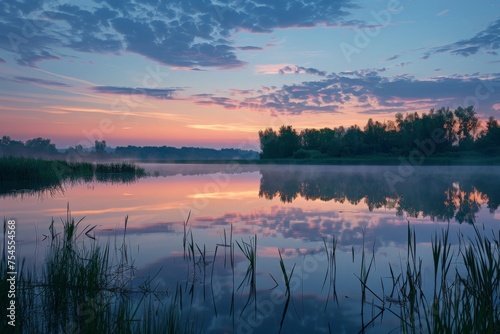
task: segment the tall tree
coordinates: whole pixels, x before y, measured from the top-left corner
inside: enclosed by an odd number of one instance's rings
[[[364,137],[365,141],[369,148],[372,153],[378,153],[383,151],[385,139],[386,139],[385,129],[385,125],[378,121],[374,122],[370,117],[364,129]]]
[[[105,140],[100,141],[96,140],[95,143],[95,149],[96,153],[101,154],[103,154],[104,153],[107,146]]]
[[[321,144],[321,135],[319,130],[315,129],[305,129],[300,132],[300,143],[302,148],[308,150],[320,150]]]
[[[52,144],[50,139],[44,139],[39,137],[37,138],[31,139],[27,141],[25,145],[27,149],[35,154],[56,154],[57,152],[57,148],[56,150],[55,144]]]
[[[280,142],[279,148],[284,158],[285,157],[292,157],[295,152],[300,149],[300,138],[296,130],[291,127],[293,126],[288,126],[282,125],[279,130],[279,144]]]
[[[476,113],[473,106],[470,106],[466,108],[458,107],[454,113],[457,119],[458,125],[458,129],[457,133],[459,142],[459,145],[465,148],[469,148],[475,138],[480,125],[479,120],[476,116]]]
[[[344,138],[344,147],[345,155],[349,156],[363,154],[365,150],[364,137],[364,133],[357,125],[353,125],[347,129]]]
[[[496,154],[500,153],[500,125],[496,119],[492,116],[490,116],[486,124],[486,128],[483,132],[481,137],[475,142],[476,149],[484,153],[489,154]]]
[[[272,128],[268,128],[263,131],[259,131],[259,136],[261,151],[261,158],[265,159],[280,158],[279,146],[278,135]]]

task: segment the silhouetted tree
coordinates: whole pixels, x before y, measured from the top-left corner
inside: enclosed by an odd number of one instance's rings
[[[484,153],[489,154],[500,154],[500,125],[496,119],[492,116],[490,116],[486,124],[486,129],[482,132],[480,137],[475,143],[476,149]]]
[[[480,123],[472,106],[465,108],[459,107],[453,112],[448,108],[442,108],[436,111],[432,109],[427,113],[418,114],[417,112],[405,114],[397,113],[394,121],[390,120],[382,123],[369,118],[363,130],[356,126],[346,129],[342,126],[336,128],[308,129],[302,130],[299,136],[291,126],[282,126],[278,132],[270,128],[258,132],[261,143],[261,158],[283,158],[287,157],[306,158],[322,156],[338,157],[380,154],[398,156],[410,155],[413,150],[419,150],[427,155],[436,153],[440,154],[450,152],[466,151],[476,149],[485,152],[485,147],[489,153],[497,153],[498,133],[498,122],[492,118],[488,121],[486,130],[480,131]],[[321,154],[317,154],[318,149]]]
[[[365,152],[364,135],[363,131],[356,125],[355,125],[348,128],[343,138],[344,140],[344,151],[346,156],[350,156],[362,154]]]
[[[11,140],[10,136],[6,136],[4,135],[1,140],[0,143],[0,144],[5,145],[9,145],[11,141]]]
[[[95,143],[95,152],[99,154],[103,154],[105,152],[107,145],[105,140],[100,141],[96,140]]]
[[[470,148],[476,136],[479,126],[479,122],[474,109],[472,105],[466,108],[458,107],[454,113],[457,119],[458,127],[457,136],[458,134],[459,145],[463,148]]]
[[[36,138],[28,140],[25,145],[28,150],[32,153],[36,155],[43,155],[47,154],[50,155],[58,153],[57,152],[57,148],[56,150],[55,144],[52,144],[50,139],[45,139],[38,137],[40,138]]]
[[[259,137],[261,150],[262,152],[260,157],[264,159],[269,158],[269,159],[281,157],[279,148],[278,135],[272,128],[268,128],[263,131],[259,131]]]
[[[295,152],[300,149],[300,138],[296,130],[289,126],[284,126],[284,125],[280,127],[278,137],[279,135],[279,149],[282,153],[283,157],[292,157]]]
[[[308,150],[320,150],[321,142],[321,135],[319,130],[315,129],[306,129],[300,132],[300,144],[303,149]]]

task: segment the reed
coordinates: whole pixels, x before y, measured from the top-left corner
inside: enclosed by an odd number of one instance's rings
[[[84,224],[84,219],[74,220],[68,207],[66,216],[59,222],[52,221],[46,234],[47,252],[40,268],[27,268],[23,262],[19,264],[17,279],[17,324],[14,333],[195,333],[197,320],[182,301],[188,290],[193,304],[195,276],[199,274],[206,286],[206,270],[211,270],[211,282],[214,281],[216,259],[219,248],[229,249],[233,281],[230,313],[233,317],[233,330],[235,307],[235,261],[232,226],[228,236],[224,230],[222,242],[216,245],[211,269],[207,247],[196,243],[187,219],[184,223],[183,244],[188,274],[192,271],[193,279],[190,287],[176,282],[175,291],[158,291],[152,284],[154,276],[146,278],[142,284],[132,283],[136,278],[126,239],[128,216],[125,220],[123,235],[115,238],[115,242],[100,243],[93,233],[95,226]],[[460,233],[458,245],[450,243],[449,226],[435,234],[431,240],[433,279],[425,290],[423,284],[423,260],[419,255],[415,229],[408,223],[406,253],[399,273],[389,264],[391,283],[386,296],[383,284],[381,291],[369,286],[375,267],[375,243],[371,253],[366,251],[364,233],[361,253],[354,254],[351,248],[352,257],[360,258],[359,272],[355,274],[361,285],[361,332],[373,325],[385,311],[399,318],[399,330],[404,333],[500,333],[500,231],[494,231],[489,234],[474,227],[474,235],[469,238]],[[247,268],[237,290],[249,286],[248,298],[245,293],[241,315],[252,302],[257,316],[257,234],[249,238],[234,241],[244,256]],[[323,286],[329,285],[327,301],[332,293],[336,299],[337,241],[334,237],[330,243],[324,238],[323,244],[327,257],[327,268]],[[287,268],[279,248],[279,270],[283,276],[285,301],[279,329],[283,328],[290,301],[292,301],[292,283],[295,267]],[[6,245],[7,222],[4,218],[0,273],[0,278],[4,283],[7,278]],[[9,303],[6,284],[0,284],[0,307],[6,309]],[[6,332],[6,317],[1,322],[0,332]],[[212,301],[215,309],[216,300],[212,286]],[[369,305],[372,311],[370,319],[367,310]],[[157,297],[164,292],[166,298]],[[271,275],[277,285],[277,280]]]
[[[323,290],[327,281],[328,281],[328,290],[327,299],[325,305],[325,309],[327,308],[329,300],[331,293],[332,293],[334,301],[338,304],[338,297],[336,288],[337,266],[336,252],[338,240],[334,235],[330,249],[327,244],[326,238],[323,238],[324,247],[327,258],[327,269],[323,283],[322,290]]]
[[[287,311],[289,306],[291,294],[290,283],[293,276],[294,271],[295,267],[295,263],[292,268],[292,269],[289,274],[287,273],[280,249],[278,249],[278,251],[280,259],[280,266],[283,277],[285,284],[285,289],[286,287],[285,293],[286,299],[281,319],[280,324],[279,332],[281,332],[284,322]]]
[[[2,319],[2,332],[13,329],[14,333],[149,333],[157,332],[166,333],[193,332],[195,327],[183,325],[178,292],[167,304],[158,304],[154,297],[158,291],[150,287],[148,279],[139,286],[132,285],[133,275],[133,263],[126,254],[125,236],[122,246],[112,249],[109,242],[102,245],[90,233],[95,227],[90,225],[82,226],[83,218],[77,221],[72,217],[68,207],[67,215],[63,221],[61,233],[52,221],[47,237],[49,244],[44,262],[40,269],[27,269],[22,262],[17,271],[16,328],[7,327],[6,320]],[[6,273],[6,255],[3,247],[0,262],[0,278],[4,281]],[[0,284],[0,306],[7,308],[7,299],[6,284]],[[151,317],[151,310],[164,316]],[[6,231],[4,219],[4,232],[3,245],[5,247]],[[171,294],[166,290],[167,296]]]
[[[499,295],[500,279],[500,236],[492,232],[490,237],[480,233],[478,228],[474,225],[475,237],[466,238],[460,233],[458,246],[453,247],[449,240],[449,226],[432,237],[432,251],[434,272],[432,296],[427,296],[422,286],[422,259],[417,256],[415,231],[408,227],[407,263],[402,266],[405,270],[396,276],[391,268],[393,287],[391,295],[384,297],[386,301],[399,307],[400,311],[397,315],[401,322],[401,330],[405,333],[419,333],[423,332],[438,333],[498,333],[500,329],[500,299]],[[455,263],[455,271],[450,270]]]
[[[236,239],[236,243],[242,252],[245,257],[248,261],[247,269],[244,277],[237,289],[238,291],[244,284],[249,287],[249,292],[247,301],[241,312],[240,316],[249,304],[252,299],[253,299],[255,310],[255,316],[256,314],[257,300],[256,291],[256,280],[257,276],[256,272],[257,244],[257,236],[255,233],[254,238],[250,237],[248,242],[242,241],[240,244]]]

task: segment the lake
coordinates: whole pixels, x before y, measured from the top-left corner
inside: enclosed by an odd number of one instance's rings
[[[0,203],[4,217],[16,220],[18,255],[26,257],[27,266],[35,266],[43,261],[51,220],[61,227],[68,205],[75,220],[85,217],[80,226],[97,226],[93,231],[99,242],[112,242],[123,235],[127,215],[126,241],[136,269],[136,279],[152,276],[151,286],[174,293],[181,286],[183,317],[204,333],[316,332],[323,333],[383,332],[400,331],[400,307],[393,291],[394,277],[405,270],[408,257],[408,228],[414,229],[418,257],[422,259],[421,289],[432,292],[434,281],[431,241],[434,235],[448,228],[455,256],[452,260],[458,271],[462,270],[458,256],[459,235],[473,236],[475,226],[481,234],[498,233],[500,222],[500,168],[488,166],[475,167],[461,166],[418,167],[386,166],[313,166],[210,164],[206,165],[172,164],[140,164],[148,171],[157,175],[130,182],[85,182],[68,184],[51,192],[3,194]],[[247,256],[256,247],[255,260],[252,267]]]

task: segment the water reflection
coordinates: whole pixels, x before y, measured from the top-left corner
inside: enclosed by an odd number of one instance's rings
[[[243,333],[278,332],[284,314],[282,333],[305,332],[360,332],[377,314],[368,314],[369,304],[363,304],[359,279],[363,250],[377,259],[368,286],[383,297],[382,280],[385,288],[391,285],[389,264],[398,273],[404,270],[407,253],[408,222],[418,230],[416,240],[423,257],[423,283],[432,289],[433,267],[429,241],[445,224],[433,223],[429,220],[454,220],[486,226],[486,230],[496,229],[500,216],[487,214],[498,209],[500,172],[494,168],[474,169],[440,167],[441,171],[428,168],[419,169],[391,188],[384,175],[387,170],[397,174],[397,167],[392,167],[284,166],[182,165],[151,165],[147,172],[159,171],[160,177],[145,178],[128,185],[129,180],[119,180],[112,187],[105,183],[82,183],[66,189],[64,195],[38,202],[34,199],[2,198],[5,214],[16,219],[24,253],[30,255],[28,266],[40,263],[41,248],[37,248],[34,224],[45,234],[52,217],[64,217],[68,200],[75,217],[85,217],[85,224],[98,225],[94,234],[103,242],[123,238],[124,216],[129,215],[127,238],[132,246],[129,254],[137,266],[138,278],[155,277],[150,285],[173,292],[182,290],[182,302],[186,322],[196,321],[200,333]],[[245,280],[249,261],[236,242],[248,242],[255,234],[258,238],[254,289]],[[384,333],[395,332],[400,326],[400,320],[386,312],[369,331]],[[325,242],[333,249],[333,241],[338,242],[336,264],[336,285],[329,287],[331,269],[325,250]],[[457,233],[472,233],[473,227],[468,224],[450,224],[450,242],[457,248]],[[195,237],[186,239],[193,244],[190,258],[183,257],[186,212],[191,212],[188,228]],[[283,255],[287,272],[294,268],[288,305],[279,254]],[[234,253],[228,246],[233,241]],[[359,312],[364,305],[366,314]],[[334,299],[336,290],[339,303]]]
[[[398,216],[405,215],[415,218],[422,216],[437,221],[452,221],[473,224],[482,204],[485,204],[492,214],[500,205],[500,174],[497,168],[476,168],[472,174],[468,168],[455,167],[421,168],[409,176],[399,178],[397,182],[391,182],[391,176],[398,175],[397,167],[380,167],[372,169],[352,169],[334,166],[309,168],[294,166],[281,169],[263,167],[260,169],[261,175],[259,196],[270,200],[276,198],[285,203],[290,203],[300,197],[310,200],[333,201],[341,203],[347,202],[354,205],[364,202],[370,211],[380,208],[395,209]]]
[[[77,185],[87,184],[90,186],[95,182],[101,183],[120,184],[129,184],[137,181],[141,176],[131,173],[97,173],[94,175],[87,175],[71,174],[66,177],[46,180],[43,179],[38,182],[34,182],[23,180],[16,180],[0,182],[0,198],[5,197],[18,198],[22,199],[29,196],[36,196],[40,198],[47,197],[52,197],[64,194],[65,189]]]

